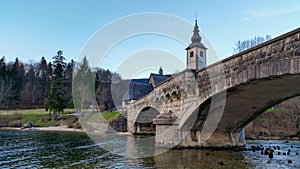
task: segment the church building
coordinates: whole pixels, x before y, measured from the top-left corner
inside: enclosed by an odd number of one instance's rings
[[[124,107],[128,104],[146,95],[154,90],[154,87],[158,85],[171,77],[175,75],[176,74],[170,75],[164,75],[156,74],[152,73],[148,79],[131,79],[128,85],[128,90],[124,95],[122,98],[122,107]],[[199,70],[205,67],[207,62],[206,59],[207,56],[206,53],[207,48],[201,43],[202,38],[199,34],[199,28],[197,24],[197,20],[195,20],[195,23],[192,37],[191,38],[191,43],[186,49],[186,69],[195,70]]]

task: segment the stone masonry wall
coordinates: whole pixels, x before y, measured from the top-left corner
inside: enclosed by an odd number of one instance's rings
[[[129,125],[133,125],[134,120],[139,112],[145,107],[149,106],[155,108],[162,114],[170,111],[174,114],[176,121],[174,124],[180,128],[194,111],[201,104],[206,100],[219,93],[233,87],[244,83],[253,79],[259,79],[287,74],[300,74],[300,28],[293,31],[238,54],[216,63],[196,72],[187,70],[182,72],[165,82],[155,87],[154,91],[142,98],[131,104],[128,109]],[[179,138],[178,134],[172,135],[166,134],[165,137],[160,134],[158,141],[161,142],[176,142]],[[157,134],[163,133],[157,126]],[[185,145],[194,145],[191,140],[190,143],[185,143]],[[134,129],[131,130],[129,126],[129,131],[134,133]],[[161,130],[165,130],[163,126]]]

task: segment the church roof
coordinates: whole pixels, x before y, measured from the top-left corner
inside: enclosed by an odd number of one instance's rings
[[[151,84],[147,83],[148,81],[148,79],[132,79],[130,82],[128,87],[128,91],[126,92],[122,98],[122,100],[136,100],[146,95],[152,91],[153,91],[153,88]]]
[[[133,79],[129,80],[132,82],[139,83],[148,83],[148,78],[142,78],[140,79]]]
[[[154,86],[152,87],[156,86],[156,85],[161,83],[171,77],[171,75],[162,75],[151,73],[150,78],[149,76],[148,84],[152,76],[153,80],[154,84],[153,83]]]
[[[136,100],[146,95],[152,91],[153,91],[153,87],[161,83],[171,77],[171,75],[162,75],[151,73],[150,77],[146,79],[134,79],[130,80],[128,87],[128,91],[124,94],[121,100]],[[151,78],[153,83],[151,83],[150,84]]]

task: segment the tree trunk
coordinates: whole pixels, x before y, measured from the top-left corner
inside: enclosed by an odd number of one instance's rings
[[[56,111],[54,110],[52,114],[52,120],[54,121],[56,118]]]

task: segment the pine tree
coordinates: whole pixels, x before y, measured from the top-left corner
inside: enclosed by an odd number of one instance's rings
[[[163,75],[163,70],[161,66],[159,69],[159,73],[158,71],[159,75]]]
[[[46,58],[42,57],[40,63],[39,61],[38,72],[39,86],[38,88],[40,92],[38,96],[39,105],[44,105],[47,97],[47,88],[49,81],[48,81],[50,74],[48,74],[48,70]]]
[[[74,108],[72,97],[72,86],[73,74],[74,62],[72,59],[71,62],[68,63],[66,67],[65,74],[66,83],[65,87],[67,102],[67,107],[70,108]]]
[[[10,95],[9,102],[9,106],[16,106],[20,104],[20,95],[23,84],[22,82],[24,78],[25,73],[24,66],[22,63],[20,63],[18,58],[16,58],[15,61],[11,67],[9,73],[9,75],[12,79],[12,89]]]
[[[54,59],[53,64],[54,69],[52,74],[51,77],[50,86],[47,103],[46,104],[46,110],[49,110],[49,115],[52,111],[52,120],[56,120],[56,114],[62,112],[66,107],[67,102],[66,101],[66,93],[64,89],[65,84],[65,80],[64,71],[66,64],[64,61],[65,59],[63,56],[63,51],[59,50],[55,56],[52,58]]]
[[[5,100],[7,95],[10,90],[10,84],[9,86],[7,82],[8,82],[6,68],[5,57],[3,56],[0,60],[0,103]]]

